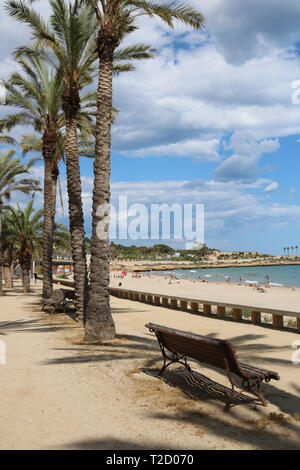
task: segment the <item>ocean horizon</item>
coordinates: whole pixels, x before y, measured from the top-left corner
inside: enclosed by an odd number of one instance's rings
[[[239,283],[256,282],[264,286],[269,278],[270,285],[281,287],[300,287],[300,265],[281,265],[279,266],[254,266],[248,267],[242,266],[223,268],[204,268],[182,269],[155,271],[151,271],[151,274],[156,275],[163,275],[168,276],[173,275],[179,278],[193,280],[198,279],[216,282],[222,282],[226,283],[229,279],[233,283]]]

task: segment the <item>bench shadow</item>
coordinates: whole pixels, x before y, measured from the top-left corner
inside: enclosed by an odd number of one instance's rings
[[[224,406],[226,402],[231,395],[231,389],[220,384],[212,380],[196,371],[189,372],[185,367],[178,367],[177,368],[165,370],[162,376],[159,376],[159,369],[142,368],[141,370],[146,374],[161,380],[170,386],[177,388],[189,398],[196,401],[202,401],[215,400],[224,404]],[[255,404],[260,404],[255,397],[251,397],[245,394],[241,394],[232,401],[232,406],[248,404],[248,403]]]

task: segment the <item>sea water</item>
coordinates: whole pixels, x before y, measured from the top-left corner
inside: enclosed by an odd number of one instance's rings
[[[247,283],[247,281],[256,282],[265,285],[268,279],[271,284],[277,284],[289,287],[300,287],[300,265],[284,265],[279,266],[255,266],[247,267],[243,266],[226,268],[219,268],[179,269],[164,271],[153,271],[152,274],[156,274],[168,276],[173,275],[179,278],[188,279],[198,279],[217,282],[228,282],[229,278],[232,283]]]

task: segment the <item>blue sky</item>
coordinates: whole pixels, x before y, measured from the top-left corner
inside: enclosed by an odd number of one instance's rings
[[[180,25],[172,32],[159,21],[141,20],[139,30],[125,41],[132,43],[140,41],[150,43],[157,48],[157,58],[137,63],[137,71],[117,77],[114,83],[114,105],[121,110],[112,130],[112,202],[116,201],[118,195],[127,195],[130,203],[203,203],[205,207],[205,243],[223,250],[255,250],[280,254],[284,246],[300,245],[300,196],[299,192],[300,106],[292,102],[292,83],[300,79],[300,4],[295,0],[267,0],[263,2],[256,0],[191,0],[206,17],[206,29],[201,33]],[[28,29],[1,15],[0,25],[3,36],[0,46],[2,68],[0,76],[6,78],[16,67],[10,54],[15,47],[29,41]],[[92,161],[83,159],[81,163],[86,229],[89,235],[91,220],[91,196],[93,184]],[[62,179],[64,198],[66,205],[65,173],[62,167]],[[41,2],[38,8],[47,14],[47,2]],[[43,168],[36,168],[36,174],[41,177]],[[183,246],[176,242],[169,242],[174,246]],[[22,129],[18,129],[16,135],[22,135]],[[58,205],[58,219],[62,215]],[[0,112],[6,112],[2,105]]]

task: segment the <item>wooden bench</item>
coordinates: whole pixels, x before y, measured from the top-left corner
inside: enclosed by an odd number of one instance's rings
[[[239,362],[231,343],[226,340],[211,338],[197,334],[193,334],[155,324],[149,323],[145,325],[150,331],[155,333],[163,356],[164,363],[159,373],[160,376],[170,364],[177,362],[182,364],[192,373],[191,367],[187,364],[187,357],[226,371],[232,388],[232,392],[224,407],[224,411],[228,411],[234,399],[244,391],[250,392],[259,398],[263,406],[267,406],[267,402],[261,391],[261,384],[263,381],[268,382],[272,379],[279,380],[280,378],[277,373],[273,371],[252,366],[248,364]],[[240,386],[235,382],[234,375],[238,376],[241,380]],[[242,390],[235,392],[235,386]]]
[[[65,312],[66,308],[66,302],[70,300],[74,300],[75,296],[75,291],[67,289],[58,289],[53,292],[53,293],[49,299],[42,299],[42,310],[44,310],[45,306],[52,306],[53,312],[58,308],[62,308]]]

